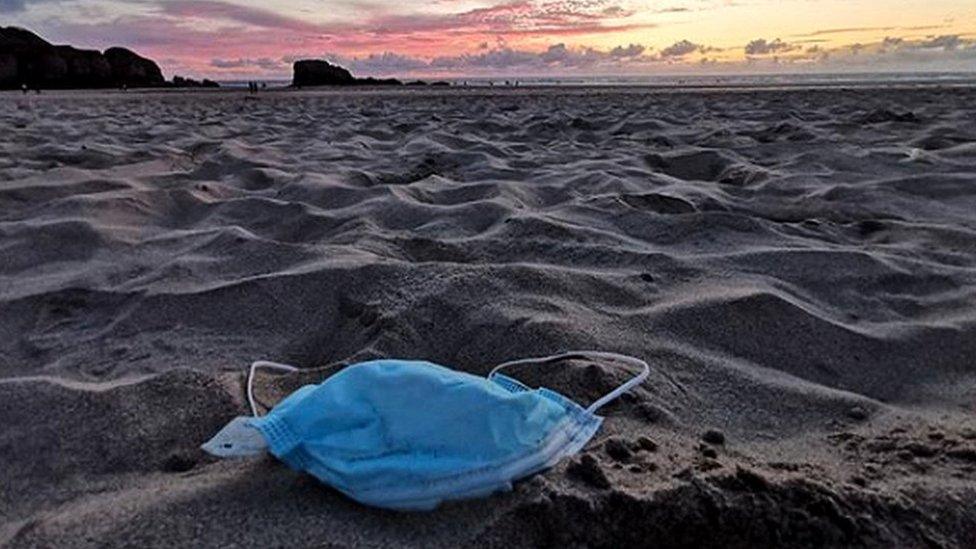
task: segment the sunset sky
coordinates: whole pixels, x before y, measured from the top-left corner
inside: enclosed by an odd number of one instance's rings
[[[976,71],[976,0],[434,0],[423,2],[384,0],[291,0],[287,2],[239,0],[0,0],[0,25],[25,26],[53,42],[100,49],[123,44],[158,61],[166,74],[231,78],[290,76],[292,60],[304,57],[328,58],[345,64],[361,74],[474,75],[532,75],[883,71]]]

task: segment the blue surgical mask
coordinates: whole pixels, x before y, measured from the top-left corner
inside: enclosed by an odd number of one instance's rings
[[[293,371],[294,367],[264,362],[253,364],[248,379],[248,396],[255,418],[236,418],[202,448],[223,458],[269,452],[295,470],[304,471],[365,505],[402,510],[431,510],[444,501],[480,497],[511,488],[514,481],[550,467],[581,450],[600,428],[603,418],[595,414],[598,409],[645,380],[649,372],[645,361],[612,353],[576,352],[548,357],[515,361],[499,365],[485,378],[420,361],[378,360],[349,366],[317,385],[303,386],[275,406],[267,415],[259,418],[253,396],[253,376],[258,367]],[[507,367],[581,357],[596,360],[620,363],[640,368],[640,374],[586,408],[547,388],[532,389],[499,372]]]

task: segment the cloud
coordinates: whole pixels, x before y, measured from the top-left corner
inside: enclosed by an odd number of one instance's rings
[[[895,47],[899,46],[905,42],[904,38],[898,37],[892,37],[886,36],[882,42],[882,47]]]
[[[622,45],[604,50],[557,43],[542,50],[530,50],[510,47],[503,44],[463,54],[438,56],[433,59],[390,53],[356,56],[328,55],[328,59],[348,67],[356,73],[380,75],[436,74],[451,75],[611,74],[652,72],[664,66],[671,70],[693,71],[705,67],[711,72],[739,72],[746,68],[757,71],[856,70],[895,67],[906,61],[920,64],[937,63],[960,63],[976,57],[976,42],[961,38],[930,37],[924,40],[892,39],[865,44],[857,43],[830,48],[820,44],[801,47],[778,40],[763,41],[764,45],[751,47],[753,55],[744,60],[706,56],[710,52],[721,50],[682,39],[653,55],[646,46],[638,44]]]
[[[378,53],[359,58],[348,58],[344,59],[331,56],[334,61],[347,65],[353,72],[371,74],[398,74],[417,71],[428,68],[429,63],[421,59],[391,52]]]
[[[924,39],[911,41],[900,37],[885,37],[879,45],[879,53],[894,53],[923,55],[928,54],[954,54],[961,53],[964,57],[969,50],[976,49],[976,40],[968,40],[959,35],[952,34],[948,35],[931,36]]]
[[[702,50],[702,46],[687,40],[681,40],[661,50],[660,54],[662,57],[669,58],[683,57],[696,52]]]
[[[255,59],[240,58],[236,59],[215,59],[211,60],[211,65],[216,68],[221,69],[239,69],[251,67],[271,72],[286,69],[287,65],[283,59],[261,58]]]
[[[456,71],[463,69],[509,69],[517,67],[527,68],[532,67],[537,68],[545,65],[541,60],[542,55],[547,54],[548,50],[542,54],[509,48],[495,49],[476,54],[464,54],[453,56],[440,56],[431,60],[429,65],[433,69]]]
[[[966,44],[965,41],[958,35],[942,35],[922,41],[917,44],[918,48],[931,49],[942,49],[946,51],[954,50]]]
[[[830,56],[830,52],[825,48],[818,44],[808,47],[805,51],[805,56],[812,60],[821,61],[826,61]]]
[[[693,11],[689,8],[685,7],[671,7],[667,8],[663,8],[655,11],[655,13],[685,13]]]
[[[794,45],[784,42],[778,38],[771,41],[763,39],[754,40],[745,46],[745,53],[750,56],[757,55],[765,55],[789,52],[798,48]]]
[[[864,44],[841,44],[849,33],[870,33],[887,27],[856,26],[865,21],[852,20],[851,25],[824,26],[806,35],[787,35],[788,41],[761,39],[723,51],[688,39],[655,46],[636,43],[637,31],[654,27],[656,23],[676,16],[658,14],[706,11],[706,6],[740,4],[735,0],[692,0],[654,3],[634,0],[437,0],[424,6],[387,0],[335,0],[326,14],[320,11],[311,16],[280,3],[241,0],[0,0],[3,24],[18,24],[33,28],[52,41],[99,49],[121,44],[163,62],[164,69],[198,77],[243,74],[288,77],[293,58],[322,58],[324,51],[362,75],[490,74],[495,71],[516,74],[601,73],[636,74],[666,67],[668,71],[697,70],[706,65],[709,71],[778,70],[773,63],[794,68],[854,68],[866,70],[971,70],[976,51],[971,33],[923,36],[934,26],[893,27],[887,39],[858,37]],[[603,43],[620,32],[622,43],[615,47],[588,47],[583,44]]]
[[[656,63],[659,59],[645,54],[648,48],[639,44],[621,45],[608,50],[601,50],[593,48],[574,48],[558,42],[539,52],[502,46],[465,54],[437,56],[428,60],[421,58],[387,52],[365,56],[346,56],[331,54],[324,56],[329,60],[344,66],[357,73],[381,75],[412,73],[453,73],[457,74],[502,72],[506,73],[527,72],[549,73],[563,71],[572,72],[584,69],[596,69],[611,70]]]
[[[809,33],[793,35],[797,37],[813,37],[842,34],[886,31],[911,31],[932,30],[946,27],[944,25],[923,25],[919,26],[904,26],[898,27],[894,26],[876,27],[856,27],[834,28],[817,30]]]
[[[387,6],[359,11],[362,16],[355,22],[334,21],[319,23],[285,15],[271,8],[259,8],[223,0],[144,0],[145,13],[117,17],[110,21],[48,19],[45,25],[90,46],[105,46],[105,36],[134,47],[165,51],[165,55],[196,55],[205,50],[209,59],[234,60],[245,50],[250,57],[262,57],[269,53],[339,51],[347,54],[358,51],[388,52],[429,57],[433,52],[467,50],[471,43],[496,44],[514,41],[569,38],[653,28],[654,23],[630,21],[634,12],[608,0],[509,0],[479,8],[455,11],[413,12],[406,14]],[[616,56],[639,55],[623,46]]]
[[[25,0],[0,0],[0,13],[7,13],[23,11],[26,7]]]
[[[493,35],[515,36],[540,35],[557,36],[600,34],[654,28],[653,23],[628,23],[623,21],[633,16],[635,12],[603,0],[511,0],[502,3],[455,13],[438,13],[390,14],[380,15],[364,22],[357,30],[374,35],[387,35],[427,33],[448,33],[453,36],[474,35]]]
[[[256,27],[310,33],[327,33],[336,32],[338,28],[310,23],[282,15],[270,10],[255,8],[218,0],[169,0],[159,5],[160,14],[180,19],[190,18],[208,20],[225,20]]]
[[[900,71],[908,67],[921,70],[970,71],[976,58],[976,40],[957,35],[942,35],[918,39],[888,36],[874,43],[850,43],[831,48],[817,46],[801,51],[790,50],[787,54],[770,57],[749,57],[753,69],[762,68],[761,62],[772,63],[774,59],[780,65],[790,66],[792,71],[807,68],[814,70],[863,71]]]
[[[848,27],[846,28],[837,28],[817,30],[809,33],[796,35],[794,36],[805,37],[812,37],[828,35],[852,33],[856,33],[876,31],[887,31],[895,29],[897,27]]]
[[[169,46],[179,48],[184,44],[195,51],[206,50],[209,56],[227,59],[226,53],[278,48],[287,43],[293,49],[314,50],[328,43],[330,49],[345,51],[391,51],[411,53],[466,49],[467,44],[482,42],[491,43],[508,38],[512,40],[588,36],[653,28],[655,23],[631,20],[634,11],[607,0],[509,0],[474,9],[422,11],[405,11],[392,5],[376,4],[357,9],[355,22],[333,18],[320,23],[314,18],[293,17],[275,7],[261,8],[225,0],[142,0],[131,4],[139,7],[120,15],[109,15],[101,18],[52,16],[44,19],[43,26],[90,45],[104,45],[104,41],[130,39],[129,45]],[[0,9],[21,10],[32,5],[26,2],[52,2],[58,0],[0,0]]]
[[[644,46],[639,44],[630,44],[627,46],[618,46],[609,51],[609,56],[616,58],[625,58],[636,57],[642,55],[648,49]]]
[[[28,4],[28,0],[0,0],[0,13],[17,13],[26,11]],[[29,5],[33,6],[42,3],[48,3],[56,0],[30,0]],[[0,22],[1,27],[4,23]]]

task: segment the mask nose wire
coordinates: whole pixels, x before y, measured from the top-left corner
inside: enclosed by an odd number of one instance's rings
[[[257,361],[251,364],[247,378],[246,387],[247,398],[253,417],[260,417],[258,413],[255,399],[253,393],[253,383],[256,370],[261,369],[269,369],[290,372],[299,371],[296,367],[284,364],[266,361]]]
[[[508,367],[525,364],[539,364],[572,358],[584,358],[614,360],[642,368],[640,373],[593,403],[587,408],[587,412],[592,413],[624,394],[647,379],[649,375],[650,368],[647,362],[635,357],[610,352],[596,351],[572,351],[564,353],[542,357],[521,359],[500,364],[491,370],[487,377],[490,379],[501,370]]]

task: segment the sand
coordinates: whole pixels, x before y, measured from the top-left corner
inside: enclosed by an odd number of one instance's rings
[[[268,92],[251,98],[237,92],[3,94],[0,106],[0,545],[13,547],[200,546],[456,547],[461,546],[773,546],[976,547],[976,88],[912,88],[712,90],[570,89]],[[234,415],[244,414],[243,371],[255,359],[298,364],[303,373],[259,379],[258,397],[269,405],[303,383],[320,381],[344,364],[375,357],[423,358],[480,375],[504,360],[579,348],[615,351],[643,357],[653,364],[651,378],[631,395],[605,409],[606,423],[584,453],[489,499],[449,504],[432,513],[404,514],[368,509],[270,459],[218,462],[197,448]],[[530,384],[548,386],[584,403],[628,376],[608,364],[568,361],[513,373]]]

